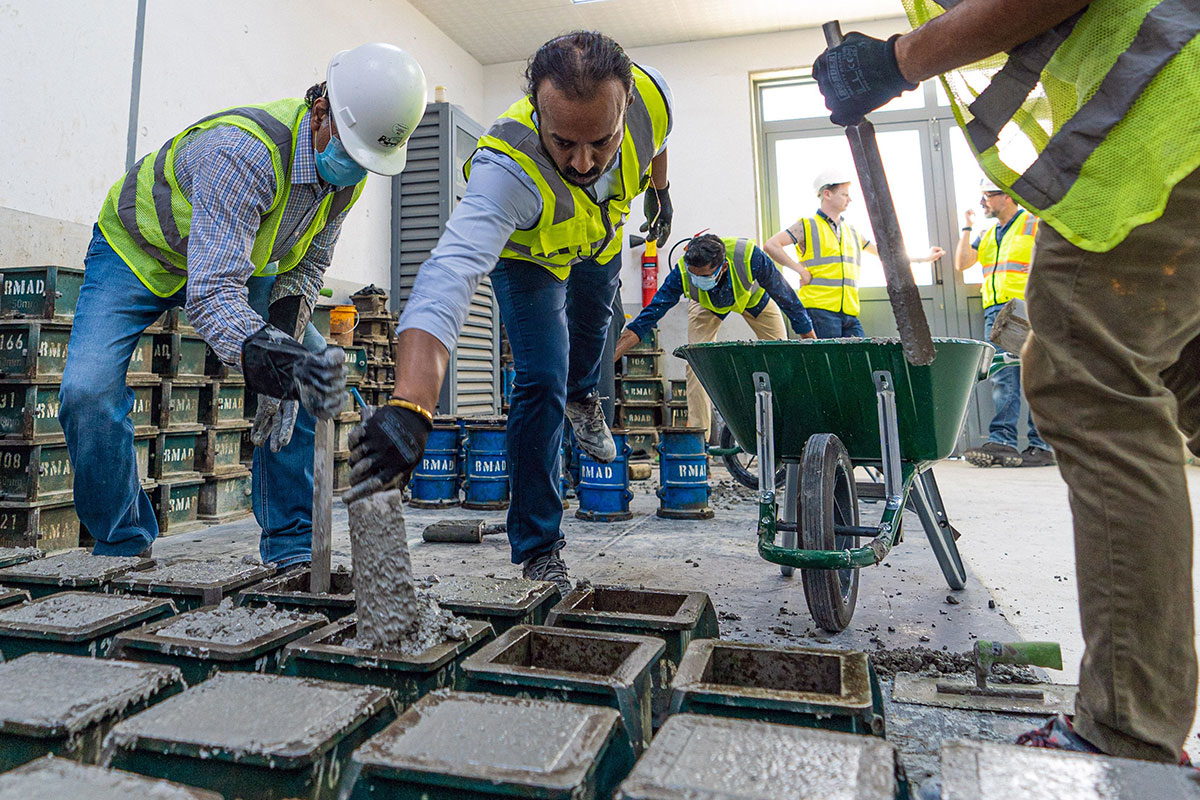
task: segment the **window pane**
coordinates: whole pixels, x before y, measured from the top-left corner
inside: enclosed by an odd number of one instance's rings
[[[967,209],[975,209],[973,238],[991,225],[992,221],[984,218],[981,203],[981,194],[980,181],[984,177],[962,131],[957,125],[950,129],[950,144],[952,164],[957,228],[965,226],[965,213]],[[977,262],[962,273],[964,284],[980,284],[982,280],[982,268]]]
[[[830,116],[818,86],[813,80],[804,82],[764,86],[761,90],[762,121],[766,122]],[[873,113],[920,108],[924,105],[924,96],[922,87],[894,99]]]

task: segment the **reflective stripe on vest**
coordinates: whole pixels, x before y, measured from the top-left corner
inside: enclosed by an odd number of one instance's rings
[[[798,259],[812,273],[812,280],[800,288],[799,297],[806,307],[844,313],[857,317],[860,310],[858,282],[862,259],[861,236],[845,219],[840,221],[836,232],[828,221],[818,215],[802,220],[805,235],[806,257],[796,247]]]
[[[751,261],[756,245],[754,241],[744,238],[722,238],[726,251],[726,264],[729,268],[733,293],[733,304],[726,307],[719,307],[714,304],[708,292],[699,289],[690,280],[686,265],[682,259],[677,263],[685,295],[706,309],[718,314],[741,313],[757,305],[765,295],[765,291],[753,276]]]
[[[1100,253],[1114,248],[1134,228],[1159,218],[1175,185],[1200,166],[1200,115],[1179,110],[1200,108],[1200,5],[1193,0],[1096,0],[1065,22],[1003,54],[952,72],[943,78],[968,141],[989,178],[1078,247]],[[955,4],[949,0],[903,0],[912,25],[920,25]]]
[[[479,139],[476,149],[489,149],[511,157],[535,183],[542,200],[542,214],[532,229],[513,231],[500,256],[531,261],[545,267],[561,280],[566,278],[573,264],[590,259],[605,263],[620,252],[621,246],[619,232],[629,211],[632,200],[647,187],[652,159],[665,141],[670,122],[664,95],[649,75],[634,66],[634,102],[627,108],[624,135],[620,150],[621,191],[617,196],[598,203],[583,189],[566,182],[541,144],[534,119],[532,102],[527,97],[515,103]],[[469,180],[471,165],[469,158],[463,171]]]
[[[302,258],[317,232],[356,201],[365,182],[327,194],[318,204],[306,228],[290,232],[298,237],[291,245],[278,239],[279,229],[291,190],[290,174],[301,123],[308,109],[303,100],[289,99],[263,105],[232,108],[204,117],[137,162],[111,189],[100,212],[98,224],[107,241],[147,287],[158,296],[169,297],[186,284],[187,252],[192,210],[190,199],[182,193],[174,173],[174,161],[178,146],[189,134],[231,124],[255,137],[269,149],[277,185],[271,207],[263,217],[249,254],[256,275],[278,274],[294,267]]]
[[[983,308],[1005,303],[1013,299],[1023,299],[1030,269],[1038,220],[1023,210],[1017,211],[1018,217],[1011,220],[998,244],[996,240],[999,226],[991,228],[982,235],[978,255],[979,261],[983,269],[984,279],[981,287]]]

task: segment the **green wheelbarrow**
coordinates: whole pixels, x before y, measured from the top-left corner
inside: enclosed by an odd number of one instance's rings
[[[687,360],[744,450],[756,452],[759,475],[758,551],[764,559],[780,565],[785,578],[800,568],[808,609],[820,627],[835,633],[849,625],[857,600],[860,568],[880,563],[902,536],[903,511],[907,507],[916,511],[949,587],[963,589],[967,577],[956,544],[958,533],[949,522],[931,467],[953,453],[975,382],[986,378],[994,347],[981,341],[936,338],[937,358],[927,367],[907,363],[898,339],[849,339],[804,341],[731,342],[685,345],[674,352]],[[883,515],[876,526],[861,526],[855,467],[872,468],[882,474]],[[781,511],[776,501],[774,471],[780,463],[786,468]]]

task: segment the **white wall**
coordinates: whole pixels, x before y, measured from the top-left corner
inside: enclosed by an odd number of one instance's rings
[[[826,45],[819,27],[785,32],[630,49],[633,61],[658,68],[670,85],[674,98],[676,116],[668,147],[671,193],[675,214],[671,237],[672,242],[708,227],[720,235],[758,237],[758,202],[756,197],[750,73],[809,66]],[[484,108],[487,122],[506,109],[522,91],[524,61],[484,66]],[[622,296],[628,313],[635,315],[641,306],[640,250],[625,253]],[[682,302],[660,322],[660,340],[667,351],[686,342],[686,309]],[[899,19],[857,24],[852,28],[879,37],[910,29],[906,21]],[[730,319],[721,328],[720,339],[754,338],[742,319]],[[625,229],[634,233],[642,222],[641,201],[636,201]],[[668,377],[682,377],[684,367],[679,359],[667,358]],[[666,254],[660,254],[659,281],[667,274]]]
[[[23,234],[21,250],[4,247],[16,225],[24,232],[44,219],[46,259],[82,258],[86,238],[106,192],[124,171],[137,1],[11,0],[0,5],[0,74],[5,75],[5,98],[0,105],[7,152],[0,171],[0,263],[19,256],[28,260],[30,234]],[[254,0],[207,0],[201,3],[178,0],[152,0],[147,7],[138,124],[137,158],[156,148],[190,122],[223,107],[300,95],[324,76],[328,60],[336,51],[369,41],[390,41],[412,52],[424,68],[432,97],[434,85],[446,85],[449,99],[477,118],[483,115],[482,66],[404,0]],[[345,225],[327,281],[339,295],[369,282],[389,286],[391,181],[374,175]],[[69,249],[51,235],[67,227],[84,245]]]

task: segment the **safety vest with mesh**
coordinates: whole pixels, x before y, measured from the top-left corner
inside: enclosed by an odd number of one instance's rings
[[[1200,8],[1194,0],[1097,0],[1062,23],[1005,53],[943,76],[957,118],[986,175],[1020,203],[1081,249],[1104,253],[1119,244],[1133,228],[1160,218],[1173,187],[1200,164]],[[914,27],[941,13],[954,3],[944,0],[902,0]]]
[[[1017,299],[1023,299],[1031,264],[1038,219],[1021,209],[1001,235],[998,225],[982,234],[978,251],[978,259],[983,269],[982,300],[983,308]]]
[[[686,265],[682,259],[678,263],[682,285],[685,294],[704,308],[718,314],[741,313],[756,306],[763,298],[765,291],[753,276],[751,261],[756,245],[754,241],[744,238],[722,238],[726,251],[726,265],[729,271],[733,292],[733,304],[725,307],[718,306],[712,301],[709,292],[697,288],[690,280]]]
[[[841,220],[835,231],[829,221],[819,215],[801,220],[805,237],[805,251],[796,245],[797,257],[812,275],[812,281],[799,289],[799,297],[805,307],[844,313],[853,316],[860,314],[858,283],[862,260],[863,237],[845,220]]]
[[[620,231],[633,199],[644,191],[649,182],[650,162],[665,142],[669,124],[669,112],[663,92],[649,75],[635,65],[633,102],[627,109],[623,140],[620,150],[620,191],[616,196],[597,202],[583,189],[565,181],[541,144],[529,96],[514,103],[478,140],[477,149],[493,150],[512,158],[534,182],[542,199],[541,217],[531,229],[514,231],[501,252],[501,257],[531,261],[544,267],[561,280],[569,276],[571,264],[590,259],[605,263],[618,254],[622,245]],[[463,173],[469,178],[471,165],[468,158]]]
[[[366,181],[334,191],[322,199],[311,221],[295,243],[283,251],[287,243],[278,240],[279,229],[292,186],[291,169],[299,135],[310,136],[309,129],[299,130],[308,107],[302,99],[291,98],[266,104],[230,108],[200,120],[136,163],[110,190],[100,212],[98,224],[107,241],[153,294],[168,298],[184,286],[187,274],[187,249],[192,211],[190,200],[180,189],[173,169],[176,150],[187,134],[228,124],[244,130],[262,142],[270,152],[275,175],[275,194],[270,208],[262,218],[249,255],[256,275],[278,274],[293,268],[303,257],[315,235],[340,213],[354,205]]]

